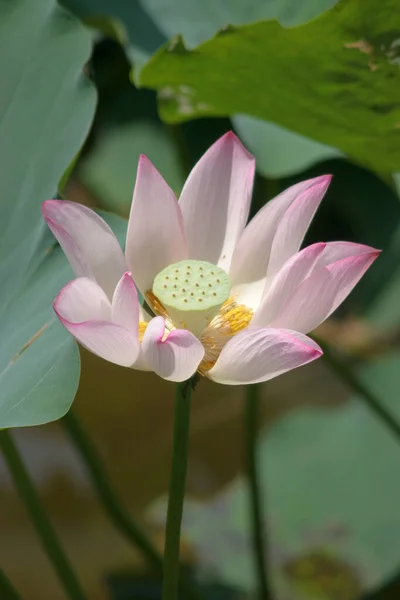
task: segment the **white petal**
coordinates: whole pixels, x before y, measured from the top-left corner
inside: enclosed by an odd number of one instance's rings
[[[293,369],[306,364],[321,356],[322,351],[314,341],[299,333],[285,330],[261,328],[250,328],[239,333],[230,340],[223,349],[215,365],[208,373],[208,377],[217,382],[230,385],[247,384],[262,382],[266,381]]]
[[[268,267],[275,239],[280,226],[291,213],[292,207],[296,207],[297,213],[303,205],[315,211],[325,192],[330,180],[330,176],[324,176],[302,182],[290,187],[265,205],[247,225],[236,246],[229,273],[234,289],[239,301],[255,309],[259,304],[265,285]],[[301,242],[297,231],[297,240],[289,240],[287,249],[296,252]],[[310,217],[310,210],[303,214],[303,220],[301,224],[304,230],[309,226],[304,217]],[[276,252],[281,242],[276,242],[274,253]],[[293,221],[290,216],[288,223]]]
[[[76,274],[80,277],[88,277],[98,282],[111,300],[116,284],[126,269],[124,256],[118,241],[110,228],[102,218],[89,208],[73,202],[56,200],[48,200],[43,203],[42,208],[43,215],[49,227],[61,246]]]
[[[60,321],[69,332],[87,349],[104,359],[122,366],[131,366],[137,359],[140,349],[140,344],[137,336],[124,328],[105,319],[110,318],[111,308],[107,298],[102,290],[92,280],[78,279],[65,286],[58,295],[53,306]]]
[[[112,321],[122,326],[136,335],[138,335],[139,313],[139,302],[136,287],[133,281],[130,273],[126,272],[118,283],[113,297],[112,306]]]
[[[208,150],[194,167],[185,184],[179,201],[184,219],[189,249],[189,258],[208,261],[228,271],[235,245],[244,228],[248,216],[253,184],[255,164],[254,158],[249,154],[234,134],[230,132],[222,137]]]
[[[129,220],[126,247],[126,261],[136,284],[143,295],[152,288],[154,278],[162,269],[171,264],[178,262],[187,258],[187,247],[181,210],[174,194],[162,177],[147,157],[141,155],[138,166],[137,176]]]
[[[379,251],[370,248],[364,253],[342,259],[321,268],[315,268],[310,275],[299,286],[279,312],[271,321],[270,326],[288,328],[307,333],[315,328],[333,313],[349,294],[362,276],[379,255]]]
[[[171,381],[180,382],[189,379],[196,371],[204,355],[204,348],[198,339],[187,330],[173,330],[163,339],[166,332],[164,319],[161,317],[156,317],[148,324],[143,338],[142,347],[143,356],[149,366],[154,372],[163,378]]]

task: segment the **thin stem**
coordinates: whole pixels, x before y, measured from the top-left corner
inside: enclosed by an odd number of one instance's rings
[[[189,440],[191,386],[190,382],[177,384],[175,400],[175,405],[172,460],[168,503],[164,557],[163,580],[162,600],[176,600],[177,596],[179,577],[180,538],[187,469]]]
[[[85,596],[73,570],[42,505],[38,494],[11,435],[8,430],[1,430],[0,435],[0,447],[11,474],[14,484],[34,526],[42,544],[53,567],[57,574],[67,596],[71,600],[85,600]]]
[[[245,469],[248,481],[250,501],[250,511],[252,542],[258,585],[258,598],[261,600],[270,600],[272,597],[269,587],[267,572],[267,558],[265,533],[263,525],[261,492],[258,479],[257,456],[257,427],[259,415],[259,384],[247,385],[246,391],[245,418]]]
[[[63,426],[71,441],[78,452],[86,468],[88,475],[102,505],[117,530],[136,548],[140,550],[149,563],[157,572],[162,573],[163,567],[163,560],[162,556],[140,527],[121,504],[117,494],[113,488],[101,458],[96,448],[78,417],[70,410],[62,420]],[[180,587],[186,598],[194,600],[201,600],[199,593],[186,578],[182,578]]]
[[[0,598],[3,600],[21,600],[21,597],[5,574],[1,568],[0,571]]]
[[[400,424],[396,419],[384,406],[379,399],[362,381],[356,374],[339,355],[339,354],[318,338],[313,337],[321,347],[324,353],[323,357],[328,364],[341,380],[345,382],[368,406],[377,417],[383,422],[400,442]]]

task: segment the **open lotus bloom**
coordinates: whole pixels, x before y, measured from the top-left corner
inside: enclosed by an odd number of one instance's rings
[[[197,163],[188,177],[178,202],[173,192],[146,156],[140,158],[128,227],[125,255],[109,226],[93,211],[76,203],[54,200],[43,202],[43,214],[50,228],[62,247],[78,278],[66,285],[55,298],[54,309],[62,324],[83,346],[104,359],[123,366],[153,371],[167,380],[184,381],[197,372],[223,384],[241,384],[265,381],[314,360],[322,354],[318,345],[305,335],[332,314],[350,292],[380,252],[367,246],[347,242],[317,243],[298,251],[304,236],[330,182],[330,176],[319,177],[294,185],[264,206],[246,227],[253,184],[255,162],[233,133],[228,133],[216,142]],[[146,310],[138,303],[137,287],[145,298]]]

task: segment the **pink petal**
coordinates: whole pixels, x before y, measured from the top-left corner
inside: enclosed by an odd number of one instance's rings
[[[215,365],[208,373],[209,378],[219,383],[230,385],[247,384],[263,382],[278,376],[288,371],[308,363],[321,356],[322,351],[314,341],[299,333],[285,330],[261,328],[250,328],[239,333],[229,341],[223,349]]]
[[[324,176],[302,182],[290,187],[265,205],[250,222],[245,229],[236,246],[229,274],[234,287],[240,296],[240,301],[256,309],[261,299],[271,259],[270,276],[280,262],[281,266],[290,255],[295,253],[300,245],[305,232],[313,215],[319,204],[330,182],[330,176]],[[293,226],[298,218],[297,229]],[[294,238],[288,238],[289,233]]]
[[[220,138],[203,156],[192,170],[185,184],[179,201],[184,219],[189,249],[189,258],[208,261],[228,271],[235,245],[244,228],[248,216],[253,184],[255,165],[254,159],[247,151],[233,133],[229,132]]]
[[[50,229],[59,242],[71,265],[78,277],[88,277],[98,282],[111,300],[116,284],[126,269],[123,253],[118,241],[110,228],[100,216],[90,209],[74,202],[55,200],[48,200],[43,203],[42,208],[43,215]]]
[[[288,209],[281,220],[275,234],[271,250],[270,260],[268,264],[267,279],[272,278],[289,258],[298,251],[303,241],[304,237],[318,207],[326,192],[331,180],[331,176],[325,176],[314,179],[313,185],[301,194],[295,200]]]
[[[54,302],[54,308],[57,314],[68,321],[76,323],[89,320],[111,320],[111,305],[103,289],[91,279],[87,278],[79,278],[71,281],[63,287],[57,296]]]
[[[139,162],[128,227],[126,250],[126,258],[128,266],[132,273],[135,283],[143,294],[152,288],[154,278],[161,270],[170,264],[178,262],[187,258],[187,247],[181,210],[173,192],[147,157],[141,155]]]
[[[186,330],[174,330],[163,340],[165,333],[165,325],[163,317],[156,317],[148,324],[143,338],[142,347],[143,356],[147,363],[155,373],[165,379],[177,382],[185,381],[191,377],[196,371],[204,355],[204,349],[201,343],[193,334]]]
[[[261,303],[255,313],[251,322],[251,326],[262,327],[266,327],[270,325],[281,309],[290,298],[300,284],[311,272],[326,247],[326,243],[319,243],[309,246],[297,253],[288,260],[273,280],[267,290],[264,290]]]
[[[112,303],[112,321],[120,325],[137,336],[138,335],[139,313],[139,302],[136,287],[133,281],[130,273],[126,272],[119,281],[115,290]]]
[[[71,282],[62,289],[54,301],[53,307],[60,321],[67,330],[72,335],[87,349],[104,359],[122,366],[131,366],[136,360],[140,351],[140,344],[137,336],[120,326],[111,322],[111,306],[103,290],[93,281],[85,278],[81,278]]]
[[[310,274],[297,288],[284,304],[276,316],[271,320],[270,325],[274,327],[291,328],[306,333],[312,330],[330,316],[349,294],[365,272],[376,259],[381,252],[368,247],[364,247],[364,252],[342,258],[326,266],[319,267],[318,262]],[[327,254],[337,252],[338,249],[331,245]],[[356,253],[363,247],[354,244]],[[323,252],[319,260],[324,264]]]

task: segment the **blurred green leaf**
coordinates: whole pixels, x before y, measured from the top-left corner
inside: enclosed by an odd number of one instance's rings
[[[143,64],[156,49],[166,41],[165,37],[159,30],[141,6],[138,0],[61,0],[63,5],[92,26],[98,25],[102,31],[110,29],[110,25],[106,25],[106,21],[110,18],[117,22],[117,27],[111,26],[115,32],[116,28],[120,32],[119,39],[125,37],[129,53],[134,60],[136,66]]]
[[[0,427],[31,425],[55,419],[64,414],[73,399],[79,379],[79,358],[75,345],[63,328],[55,324],[51,305],[55,294],[68,275],[66,261],[56,252],[51,252],[52,238],[43,221],[40,208],[42,201],[56,193],[58,183],[86,136],[94,113],[95,97],[93,88],[83,77],[82,68],[90,53],[90,37],[77,20],[50,0],[12,0],[0,0],[0,67],[2,75],[2,92],[0,100],[0,153],[2,158],[0,184],[0,207],[2,215],[0,226],[0,275],[2,283],[0,306]]]
[[[343,155],[339,150],[312,140],[274,124],[246,115],[237,115],[232,118],[233,125],[244,143],[256,158],[258,172],[268,178],[281,178],[301,171],[320,161],[335,157],[339,157]]]
[[[168,37],[172,37],[178,33],[182,35],[189,46],[195,46],[205,41],[215,34],[219,29],[231,25],[241,25],[268,19],[275,19],[285,26],[294,26],[312,19],[334,5],[338,0],[287,0],[236,0],[203,0],[199,2],[195,0],[140,0],[143,10],[147,12],[162,32]]]
[[[276,22],[269,21],[228,29],[192,51],[186,49],[181,39],[177,38],[158,51],[142,70],[140,76],[141,85],[160,90],[162,117],[169,122],[178,122],[201,116],[243,113],[274,122],[288,129],[339,149],[350,156],[383,172],[399,170],[400,162],[399,126],[400,108],[397,81],[400,50],[398,33],[400,18],[396,0],[384,0],[377,12],[374,0],[342,0],[336,6],[313,21],[297,28],[285,29]]]
[[[382,584],[400,565],[400,511],[400,481],[396,475],[400,468],[398,442],[373,415],[360,399],[354,397],[340,408],[297,409],[281,417],[267,428],[259,441],[260,475],[265,495],[265,516],[268,527],[270,569],[276,597],[292,600],[355,600],[364,592]],[[207,566],[224,582],[250,592],[256,587],[250,549],[247,488],[242,478],[238,478],[208,503],[191,501],[185,502],[184,533],[203,565]],[[400,408],[398,400],[400,353],[369,364],[359,370],[365,382],[372,387],[393,413],[400,419]],[[157,501],[152,510],[157,519],[163,519],[166,503]],[[322,385],[329,385],[329,375],[325,372]]]
[[[101,142],[88,156],[81,166],[79,174],[82,181],[95,196],[103,207],[116,212],[127,217],[129,213],[136,176],[136,167],[140,154],[148,156],[167,181],[175,193],[179,194],[184,181],[184,174],[180,163],[178,151],[171,136],[165,126],[149,119],[143,119],[108,129],[102,136]]]

